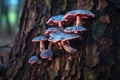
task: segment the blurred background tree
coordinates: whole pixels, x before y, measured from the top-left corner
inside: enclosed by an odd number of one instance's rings
[[[3,63],[7,64],[8,60],[8,55],[9,55],[8,53],[10,52],[14,38],[15,38],[15,36],[17,33],[19,29],[18,24],[19,26],[19,22],[23,7],[24,3],[25,0],[0,0],[0,62]]]
[[[1,2],[0,8],[1,12],[0,10],[1,14],[0,12],[1,16],[0,15],[1,19],[0,17],[1,20],[0,23],[1,21],[0,25],[0,29],[4,30],[8,33],[11,34],[15,32],[15,33],[18,32],[18,26],[17,28],[19,21],[19,20],[22,10],[22,8],[24,4],[24,0],[1,0],[0,4]]]

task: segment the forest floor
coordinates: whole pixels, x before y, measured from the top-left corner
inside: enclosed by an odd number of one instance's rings
[[[7,64],[9,59],[9,55],[11,48],[13,45],[14,40],[16,35],[16,33],[10,33],[12,34],[6,33],[8,32],[4,29],[0,29],[0,62],[6,64]]]

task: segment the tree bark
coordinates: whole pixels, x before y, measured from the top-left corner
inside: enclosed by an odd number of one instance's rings
[[[120,68],[119,70],[120,63],[119,65],[120,43],[120,26],[119,22],[120,20],[119,7],[116,7],[114,3],[108,0],[109,1],[101,0],[26,0],[25,3],[22,15],[21,17],[20,28],[18,35],[16,36],[15,43],[11,51],[10,60],[8,66],[8,68],[5,75],[5,79],[10,80],[118,80],[120,79],[119,74]],[[78,49],[78,50],[79,51],[74,54],[70,54],[68,53],[64,50],[59,50],[59,48],[56,44],[52,49],[53,53],[54,53],[53,58],[51,61],[46,60],[42,60],[39,56],[40,52],[39,51],[39,44],[35,43],[32,43],[32,38],[33,38],[39,35],[44,35],[45,30],[49,27],[46,25],[46,21],[52,16],[60,14],[64,14],[71,10],[75,10],[73,9],[82,9],[91,10],[96,16],[94,19],[84,20],[84,25],[87,29],[87,31],[82,34],[82,40],[77,39],[72,41],[70,41],[71,45]],[[42,61],[42,63],[38,65],[31,65],[27,63],[28,59],[33,55],[37,55]],[[64,27],[69,26],[68,24]],[[47,47],[48,43],[46,43]]]

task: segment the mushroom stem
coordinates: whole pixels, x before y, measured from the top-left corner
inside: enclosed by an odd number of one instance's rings
[[[61,43],[59,41],[58,44],[60,50],[63,49]]]
[[[70,45],[70,43],[67,39],[66,43],[69,45]]]
[[[42,41],[38,42],[40,43],[40,52],[44,51],[45,49],[44,42]]]
[[[72,47],[67,44],[66,44],[63,42],[61,42],[61,43],[63,47],[68,53],[72,53],[72,54],[77,52],[77,49],[76,49]]]
[[[48,46],[48,49],[51,50],[52,48],[53,42],[51,40]]]
[[[61,28],[59,29],[63,31],[64,29],[61,21],[59,21],[58,23],[58,27]]]
[[[48,58],[49,61],[53,60],[52,59],[52,57]]]
[[[77,34],[78,32],[79,31],[75,31],[73,32]]]
[[[81,19],[79,15],[77,15],[76,18],[76,26],[80,26],[81,24]]]

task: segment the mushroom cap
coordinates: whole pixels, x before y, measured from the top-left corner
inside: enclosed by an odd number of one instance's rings
[[[48,40],[48,37],[44,36],[38,36],[34,38],[33,37],[32,42],[34,42],[44,41]]]
[[[63,38],[59,35],[55,33],[52,33],[52,36],[49,37],[49,41],[53,42],[54,43],[55,43],[62,40]]]
[[[53,26],[58,26],[59,21],[60,22],[63,24],[67,21],[64,19],[64,15],[56,15],[58,16],[54,16],[50,18],[47,22],[48,25]]]
[[[65,41],[75,39],[81,37],[77,34],[67,34],[69,35],[65,35],[63,40],[61,41]]]
[[[73,34],[69,34],[64,32],[58,32],[56,33],[52,33],[53,35],[49,37],[49,41],[53,42],[54,43],[58,42],[59,41],[64,41],[73,39],[81,37],[79,35],[75,34],[71,33]]]
[[[80,15],[82,19],[83,18],[86,18],[84,19],[91,17],[95,17],[95,16],[91,11],[87,10],[83,10],[77,9],[79,10],[73,10],[68,12],[64,17],[66,19],[72,19],[76,18],[77,15]]]
[[[45,32],[45,35],[47,36],[51,36],[49,35],[53,32],[57,32],[61,30],[60,29],[56,27],[50,27],[52,28],[48,28]]]
[[[84,27],[82,26],[69,26],[71,27],[66,27],[64,30],[64,32],[71,33],[75,33],[76,31],[79,32],[88,30]]]
[[[52,51],[47,49],[45,50],[42,52],[41,51],[40,57],[44,59],[45,58],[51,58],[53,55]]]
[[[33,56],[29,58],[28,63],[31,64],[37,63],[39,59],[38,58],[37,56]]]

